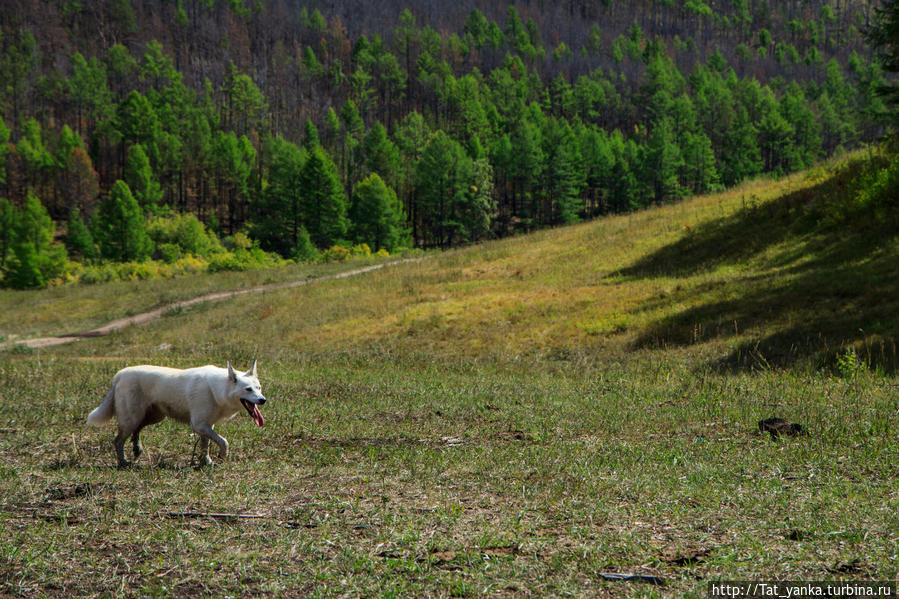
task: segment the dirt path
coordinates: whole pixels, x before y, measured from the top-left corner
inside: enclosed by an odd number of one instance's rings
[[[228,291],[216,292],[177,302],[146,312],[114,320],[102,326],[86,331],[66,335],[25,339],[0,343],[0,351],[19,345],[35,348],[48,347],[72,342],[84,338],[105,336],[114,331],[131,326],[144,324],[158,319],[170,311],[193,306],[202,303],[222,300],[242,295],[297,287],[320,281],[353,277],[386,267],[420,260],[420,257],[393,262],[376,264],[357,269],[336,274],[279,283],[275,283]]]

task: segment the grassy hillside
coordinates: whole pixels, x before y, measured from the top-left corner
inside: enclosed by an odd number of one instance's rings
[[[194,338],[265,359],[328,352],[365,355],[379,352],[496,362],[549,359],[593,363],[627,359],[643,350],[688,348],[694,367],[788,365],[816,368],[832,363],[835,355],[853,349],[873,365],[892,370],[896,364],[895,337],[899,331],[895,301],[897,261],[893,219],[882,216],[832,224],[830,204],[849,203],[847,192],[866,163],[857,156],[779,180],[759,179],[729,191],[635,213],[454,251],[353,280],[337,280],[192,310],[191,315],[174,315],[161,324],[72,351],[105,352],[110,344],[127,346],[132,354],[176,340],[184,344],[178,351],[192,351]],[[206,292],[337,272],[351,266],[338,264],[181,279],[60,288],[42,292],[0,291],[3,330],[22,336],[67,332]],[[250,324],[261,344],[239,329],[220,324],[237,318]]]
[[[856,232],[819,225],[822,208],[847,182],[847,171],[833,166],[782,180],[752,182],[727,193],[447,253],[361,276],[197,306],[147,325],[45,351],[6,351],[0,364],[7,418],[0,430],[0,581],[2,592],[27,596],[93,593],[135,595],[500,596],[705,595],[707,581],[724,579],[895,579],[899,505],[894,486],[898,458],[892,310],[896,248],[883,218]],[[258,430],[242,415],[218,428],[231,441],[232,459],[199,473],[189,466],[193,441],[185,427],[167,422],[144,432],[145,457],[131,470],[114,469],[111,428],[88,429],[82,424],[120,366],[143,362],[185,366],[229,360],[244,368],[259,357],[267,425]],[[773,415],[801,423],[809,434],[774,440],[757,432],[756,421]],[[3,295],[10,322],[25,317],[28,305],[48,295]],[[608,582],[610,572],[650,576],[642,582]],[[61,288],[43,294],[81,294],[80,288]]]

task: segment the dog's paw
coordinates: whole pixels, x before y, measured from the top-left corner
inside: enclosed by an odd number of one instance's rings
[[[213,461],[210,456],[206,455],[197,459],[194,465],[197,470],[213,467],[215,465]]]

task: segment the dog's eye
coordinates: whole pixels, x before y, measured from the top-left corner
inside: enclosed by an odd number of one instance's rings
[[[247,387],[246,390],[246,391],[250,391],[251,393],[252,389],[251,387]]]

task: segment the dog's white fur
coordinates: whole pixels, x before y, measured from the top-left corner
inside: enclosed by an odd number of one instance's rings
[[[142,452],[139,434],[144,427],[157,423],[168,417],[187,424],[200,436],[200,449],[205,465],[213,463],[208,453],[209,441],[214,441],[219,447],[219,456],[223,459],[227,457],[229,442],[212,429],[216,423],[229,419],[245,408],[259,427],[265,423],[257,406],[265,403],[254,362],[252,369],[244,373],[237,373],[228,362],[227,369],[209,365],[185,370],[147,365],[124,368],[115,375],[110,388],[101,404],[88,415],[87,424],[99,425],[110,420],[115,415],[118,422],[118,434],[113,442],[120,467],[129,464],[124,455],[124,446],[127,439],[132,436],[134,459],[138,458]]]

